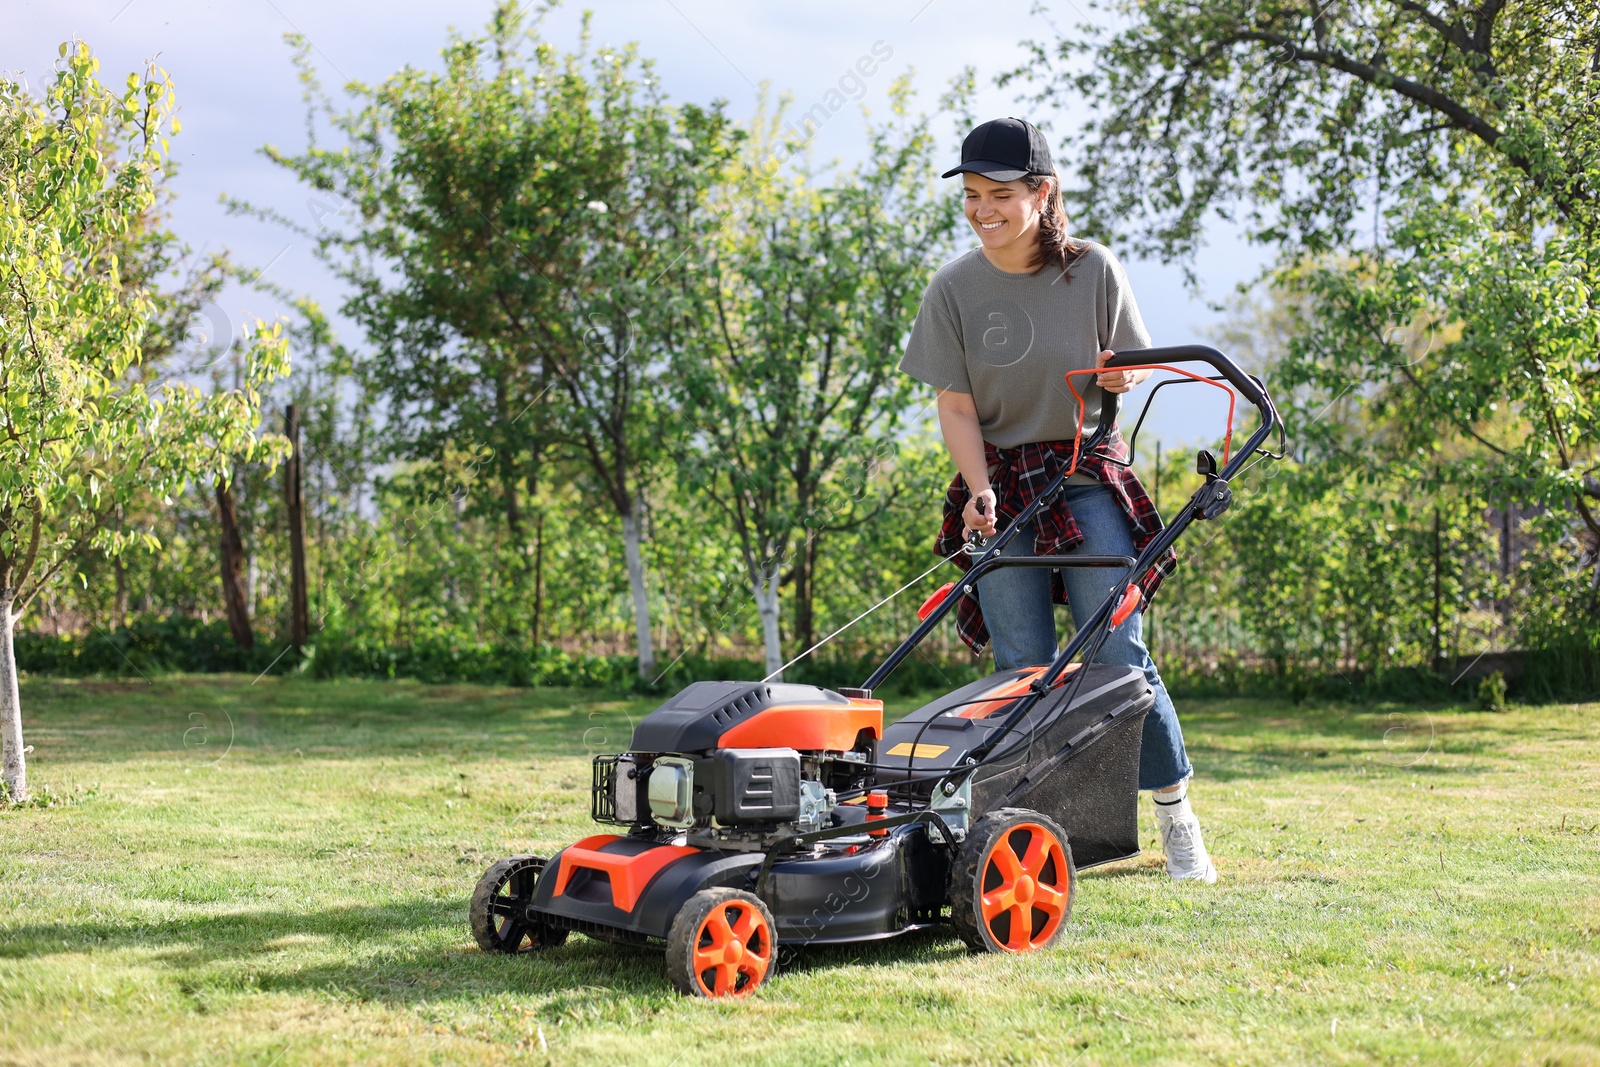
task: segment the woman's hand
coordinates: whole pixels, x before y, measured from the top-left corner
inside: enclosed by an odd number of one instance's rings
[[[1148,370],[1120,370],[1100,372],[1096,377],[1096,384],[1109,393],[1126,393],[1149,377],[1152,371]],[[1099,353],[1096,365],[1102,367],[1116,354],[1112,351],[1107,350]]]
[[[994,535],[996,527],[995,522],[996,495],[993,489],[987,487],[981,491],[973,494],[963,509],[963,520],[968,531],[975,531],[986,538]]]

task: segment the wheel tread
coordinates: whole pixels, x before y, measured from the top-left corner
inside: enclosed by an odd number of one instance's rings
[[[975,822],[966,839],[958,849],[951,866],[949,895],[952,927],[970,951],[980,953],[1005,951],[1004,947],[993,941],[981,914],[983,866],[991,848],[1018,824],[1026,822],[1038,823],[1055,835],[1062,847],[1067,869],[1068,885],[1062,917],[1054,933],[1042,948],[1055,944],[1064,932],[1076,892],[1077,878],[1067,835],[1056,821],[1038,812],[1020,808],[999,808],[986,813]]]
[[[687,901],[674,919],[669,932],[667,948],[667,968],[669,980],[683,994],[704,997],[694,964],[700,931],[708,916],[721,905],[736,902],[759,912],[763,919],[769,940],[767,968],[755,985],[739,996],[750,995],[773,978],[778,969],[779,954],[776,942],[776,923],[770,910],[760,898],[749,892],[726,887],[715,887],[699,891]],[[748,913],[737,925],[744,927],[750,926]]]
[[[527,919],[508,913],[506,898],[499,897],[499,891],[513,877],[525,870],[533,869],[535,883],[549,863],[544,857],[532,854],[517,854],[499,860],[487,869],[475,888],[469,904],[469,923],[475,940],[483,951],[505,954],[514,954],[525,951],[538,951],[559,946],[567,940],[568,932],[540,922],[529,923]],[[503,929],[496,921],[497,917],[504,918],[507,924]]]

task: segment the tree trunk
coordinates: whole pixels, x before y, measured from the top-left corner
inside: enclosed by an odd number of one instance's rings
[[[1441,548],[1441,518],[1439,509],[1436,505],[1433,515],[1432,547],[1433,565],[1432,643],[1433,669],[1439,672],[1443,671],[1442,628]]]
[[[1594,556],[1594,562],[1589,609],[1590,618],[1600,619],[1600,534],[1594,538],[1593,550]]]
[[[522,552],[522,518],[518,490],[518,480],[515,459],[509,444],[510,431],[507,388],[503,367],[495,382],[495,415],[494,438],[497,446],[495,450],[499,475],[502,487],[504,510],[514,550],[519,557]]]
[[[523,532],[522,517],[514,470],[508,462],[503,461],[501,465],[501,475],[504,509],[509,532],[515,551],[521,553]]]
[[[3,781],[13,802],[22,801],[28,798],[25,755],[20,710],[20,695],[13,637],[14,618],[12,614],[14,590],[0,590],[0,754],[3,758]]]
[[[128,593],[127,570],[120,554],[114,561],[115,591],[112,615],[112,624],[114,629],[123,628],[126,624],[128,612]]]
[[[530,624],[530,645],[536,649],[540,639],[543,603],[542,591],[544,509],[540,497],[540,477],[542,462],[542,446],[536,446],[533,451],[533,458],[528,483],[528,491],[531,505],[534,510],[533,609]]]
[[[783,681],[780,669],[783,665],[779,619],[779,584],[781,580],[781,560],[775,558],[761,566],[753,591],[762,624],[766,663],[766,673],[770,681]]]
[[[537,513],[535,520],[534,599],[530,639],[535,648],[539,642],[543,603],[542,592],[543,546],[543,534],[544,516],[542,509]]]
[[[625,550],[625,558],[635,613],[636,639],[640,677],[648,679],[652,676],[655,664],[651,636],[645,573],[641,548],[641,523],[642,501],[635,498],[627,512],[621,515]]]
[[[291,455],[285,466],[284,495],[289,528],[291,561],[290,616],[290,640],[296,649],[303,649],[309,637],[309,613],[305,545],[305,523],[303,497],[303,476],[299,418],[296,404],[286,405],[285,433],[291,444]]]
[[[244,552],[236,508],[230,483],[218,480],[215,490],[219,511],[221,531],[221,575],[225,607],[231,633],[236,643],[242,648],[251,649],[254,643],[243,579],[243,562]]]
[[[119,629],[125,626],[128,609],[128,593],[127,570],[122,553],[113,558],[115,582],[115,595],[113,607],[113,628]],[[122,505],[116,507],[116,532],[120,535],[124,529],[124,519]]]
[[[1511,511],[1513,504],[1508,499],[1503,506],[1501,517],[1500,544],[1501,551],[1500,568],[1502,578],[1509,579],[1511,568],[1512,534]]]
[[[814,604],[815,571],[822,529],[810,531],[797,556],[793,574],[793,600],[794,608],[793,631],[795,638],[795,647],[801,650],[808,649],[814,644]]]

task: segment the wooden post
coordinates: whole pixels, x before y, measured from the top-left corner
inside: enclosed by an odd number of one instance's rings
[[[285,466],[284,497],[289,527],[291,560],[290,605],[290,641],[299,650],[308,640],[309,628],[308,586],[306,573],[302,459],[297,405],[290,403],[285,408],[285,433],[291,444],[291,455]]]
[[[233,639],[242,648],[252,648],[254,642],[243,579],[244,552],[235,502],[230,482],[220,479],[215,486],[215,494],[218,506],[221,532],[221,577],[225,610]]]

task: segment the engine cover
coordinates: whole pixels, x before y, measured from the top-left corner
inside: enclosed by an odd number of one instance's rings
[[[719,749],[695,763],[694,787],[696,816],[712,816],[722,825],[793,822],[799,818],[801,806],[801,759],[797,750],[779,748]]]
[[[882,735],[882,701],[846,697],[832,690],[802,684],[701,681],[688,686],[637,723],[630,748],[635,753],[705,753],[718,748],[788,748],[806,751],[848,751],[856,748],[863,736],[875,739]]]

